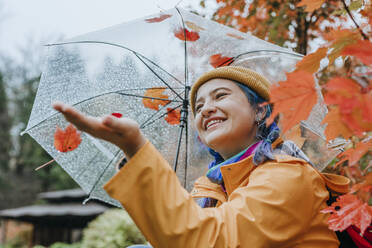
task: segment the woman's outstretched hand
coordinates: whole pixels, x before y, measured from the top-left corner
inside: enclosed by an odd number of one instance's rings
[[[63,114],[67,121],[71,122],[74,125],[80,130],[98,138],[105,140],[114,144],[124,151],[125,154],[128,160],[146,143],[146,139],[140,130],[138,123],[131,119],[127,118],[119,118],[109,115],[100,118],[98,117],[87,116],[76,109],[70,106],[60,102],[54,102],[53,108]]]

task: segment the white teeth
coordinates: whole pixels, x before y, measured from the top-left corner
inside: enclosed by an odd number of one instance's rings
[[[223,121],[221,120],[212,120],[208,122],[206,126],[206,130],[207,129],[212,125],[216,123],[220,123]]]

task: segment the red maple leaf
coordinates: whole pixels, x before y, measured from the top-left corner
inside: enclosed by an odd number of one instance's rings
[[[360,200],[357,196],[351,194],[347,194],[338,197],[336,202],[335,202],[329,207],[320,211],[323,213],[331,213],[328,219],[328,224],[330,229],[336,231],[342,231],[349,227],[349,226],[354,225],[360,229],[363,235],[364,232],[371,223],[372,217],[372,207]]]
[[[167,117],[166,115],[165,120],[171,125],[178,125],[180,123],[180,119],[181,115],[180,114],[180,110],[178,109],[167,108]]]
[[[163,93],[165,89],[166,88],[162,87],[160,88],[151,88],[146,90],[145,95],[144,93],[145,98],[142,99],[143,105],[147,108],[149,108],[155,110],[159,110],[159,105],[164,106],[170,102],[168,99],[168,96],[164,94]]]
[[[225,57],[220,54],[215,54],[211,56],[210,55],[209,63],[215,68],[223,66],[226,66],[232,63],[233,61],[233,57]]]
[[[153,18],[145,19],[146,22],[151,23],[155,23],[160,22],[172,16],[173,15],[166,14],[162,14],[164,15],[161,15],[158,17]]]
[[[341,55],[349,55],[354,56],[360,59],[364,64],[368,65],[372,65],[372,43],[368,40],[359,40],[358,42],[347,46],[342,49]]]
[[[313,107],[317,101],[317,92],[315,88],[315,82],[311,73],[304,71],[296,71],[291,73],[287,73],[287,81],[279,82],[279,85],[271,85],[270,103],[274,104],[274,112],[268,120],[270,124],[279,113],[283,114],[281,121],[283,128],[283,134],[301,121],[307,119]]]
[[[178,28],[174,33],[175,36],[179,39],[183,41],[189,41],[193,42],[199,39],[200,37],[198,33],[198,32],[189,31],[185,28]]]
[[[69,124],[65,130],[63,130],[57,126],[54,136],[54,145],[57,150],[61,152],[68,152],[73,150],[77,148],[80,144],[82,140],[80,134],[75,127],[71,124]]]

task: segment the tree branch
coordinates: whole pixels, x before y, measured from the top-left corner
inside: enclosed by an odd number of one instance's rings
[[[345,2],[345,0],[341,0],[344,6],[344,7],[351,19],[354,23],[357,28],[365,40],[369,40],[367,35],[362,31],[360,27],[356,22],[351,13],[348,7]]]

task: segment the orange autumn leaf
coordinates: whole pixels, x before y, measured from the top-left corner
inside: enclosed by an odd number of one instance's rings
[[[173,15],[166,14],[162,14],[164,15],[161,15],[158,17],[153,18],[145,19],[146,22],[151,23],[155,23],[160,22],[172,16]]]
[[[142,100],[143,105],[147,108],[149,108],[155,110],[159,110],[159,105],[164,106],[170,102],[168,99],[168,95],[163,94],[163,93],[165,90],[164,86],[159,88],[153,88],[147,89]]]
[[[371,91],[366,94],[363,95],[363,118],[371,123],[372,123],[372,91]]]
[[[363,132],[367,132],[372,130],[372,123],[370,115],[372,111],[371,106],[372,98],[369,93],[363,95],[361,86],[356,82],[350,79],[338,77],[335,77],[328,81],[324,88],[326,92],[324,96],[325,102],[328,105],[334,104],[339,106],[340,118],[344,124],[358,136],[362,135]]]
[[[233,61],[233,57],[225,57],[220,54],[215,54],[211,56],[210,55],[209,63],[215,68],[223,66],[226,66],[232,63]]]
[[[165,120],[171,125],[178,125],[180,122],[180,116],[181,118],[180,110],[178,109],[167,108],[167,117],[166,115]]]
[[[342,163],[348,160],[348,162],[349,166],[353,166],[357,164],[357,163],[364,154],[368,152],[368,151],[372,146],[372,139],[368,140],[370,141],[364,142],[362,141],[356,144],[355,147],[356,148],[351,148],[340,154],[339,155],[340,158],[343,158],[334,166],[337,166]]]
[[[315,82],[312,74],[305,71],[296,71],[291,73],[287,73],[287,81],[279,82],[279,85],[271,85],[270,103],[274,104],[274,110],[267,123],[271,123],[280,112],[283,116],[281,121],[284,133],[301,121],[307,119],[313,107],[317,102],[317,92],[315,88]]]
[[[333,30],[330,32],[324,35],[324,39],[325,38],[332,44],[331,46],[332,50],[330,54],[328,55],[329,61],[329,65],[333,64],[335,59],[340,56],[343,49],[345,47],[352,44],[356,43],[360,38],[360,34],[357,32],[347,29],[340,29],[336,30]]]
[[[321,5],[326,1],[324,0],[302,0],[301,2],[297,4],[297,8],[298,7],[306,6],[305,11],[307,12],[311,12],[321,7]]]
[[[199,31],[205,30],[205,29],[190,21],[185,21],[185,23],[187,26],[187,27],[196,32],[201,32]]]
[[[327,123],[327,126],[325,130],[325,133],[327,140],[332,140],[336,138],[341,135],[342,136],[346,139],[350,137],[353,134],[351,130],[343,123],[338,106],[330,106],[329,111],[322,122],[322,124]]]
[[[200,37],[198,33],[199,32],[189,31],[187,29],[179,28],[174,33],[175,37],[183,41],[189,41],[193,42],[199,39]]]
[[[328,224],[330,229],[336,231],[342,231],[349,227],[349,226],[354,225],[360,229],[363,235],[364,232],[370,224],[372,219],[372,207],[360,200],[357,196],[351,194],[347,194],[338,197],[336,202],[335,202],[329,207],[320,211],[323,213],[331,213],[328,219]]]
[[[361,60],[364,64],[368,65],[372,65],[372,43],[368,40],[359,40],[358,42],[344,47],[341,53],[341,55],[349,55],[354,56]]]
[[[346,99],[352,99],[353,101],[357,101],[357,97],[358,99],[361,95],[361,88],[359,84],[352,80],[347,78],[337,77],[335,77],[331,79],[322,87],[326,90],[326,92],[324,96],[325,102],[327,105],[334,104],[340,104],[344,103]]]
[[[297,70],[303,70],[312,73],[314,73],[318,71],[320,65],[320,61],[327,55],[328,48],[319,48],[316,52],[305,56],[302,60],[297,63],[296,66]]]
[[[80,134],[75,127],[71,124],[69,124],[65,130],[63,130],[57,126],[54,136],[54,146],[58,151],[63,152],[68,152],[73,150],[77,148],[80,144],[82,140]]]

